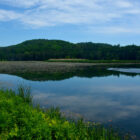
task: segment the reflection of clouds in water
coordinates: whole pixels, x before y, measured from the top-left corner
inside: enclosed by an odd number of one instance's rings
[[[120,86],[122,87],[118,86],[113,86],[109,87],[105,87],[104,88],[103,87],[104,91],[109,92],[113,92],[111,93],[115,92],[119,93],[119,92],[123,93],[122,92],[126,94],[129,92],[129,93],[132,92],[136,92],[140,91],[140,86],[134,86],[133,88],[129,86]]]
[[[7,88],[12,87],[15,85],[13,83],[9,82],[4,82],[0,81],[0,88],[5,87],[9,87]]]
[[[76,94],[72,93],[67,94],[63,93],[64,91],[60,94],[59,95],[56,91],[51,93],[51,92],[47,93],[38,91],[34,91],[34,99],[39,100],[42,106],[53,105],[61,107],[63,111],[68,110],[73,111],[71,112],[79,113],[86,118],[91,120],[102,121],[112,120],[116,121],[120,119],[123,119],[131,117],[140,113],[140,104],[138,99],[140,98],[139,92],[140,90],[140,86],[139,88],[138,84],[129,86],[129,85],[122,83],[118,83],[118,81],[114,84],[113,82],[109,83],[102,81],[99,86],[99,80],[96,84],[97,79],[96,81],[92,82],[89,84],[80,87],[80,94],[79,93],[77,94],[79,91],[75,90]],[[72,87],[67,87],[67,89],[70,93]],[[57,89],[59,86],[55,88]]]
[[[64,96],[62,97],[54,96],[51,98],[49,98],[49,102],[52,104],[53,103],[56,105],[63,106],[63,110],[70,110],[81,114],[86,118],[93,120],[100,121],[107,121],[111,119],[112,120],[116,121],[119,119],[124,119],[130,117],[132,117],[132,115],[136,115],[136,114],[140,113],[140,106],[138,105],[122,105],[122,101],[114,101],[110,99],[106,98],[100,98],[88,96],[81,97],[79,96]],[[43,95],[42,98],[44,101]]]
[[[13,89],[20,85],[25,85],[23,84],[27,81],[25,80],[24,79],[17,76],[6,74],[0,74],[0,88],[4,88]]]
[[[139,91],[140,91],[140,86],[132,86],[134,87],[127,85],[129,86],[119,85],[104,85],[100,86],[100,85],[95,87],[93,86],[89,86],[87,90],[89,90],[86,92],[91,93],[97,93],[101,92],[106,93],[118,94],[121,93],[126,94],[135,92],[135,93]]]
[[[36,93],[33,97],[33,99],[40,99],[38,100],[42,99],[46,99],[51,96],[55,96],[55,94],[49,93],[43,93],[37,92],[40,93],[36,95]]]
[[[35,90],[31,92],[33,93],[33,100],[36,101],[34,102],[38,104],[38,103],[42,106],[46,105],[51,103],[49,99],[47,98],[53,97],[56,95],[53,93],[48,93],[42,92]]]

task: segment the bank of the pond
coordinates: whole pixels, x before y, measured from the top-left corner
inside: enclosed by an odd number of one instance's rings
[[[127,63],[132,64],[140,64],[140,60],[96,60],[82,59],[48,59],[50,60],[46,60],[46,62],[61,62],[76,63],[86,63],[101,64],[105,64],[103,63],[111,64],[109,63],[115,64],[119,63],[119,64],[123,63],[121,64],[127,64],[125,63],[129,64]]]
[[[37,61],[0,61],[0,73],[6,73],[13,74],[17,73],[36,72],[45,72],[49,73],[68,72],[79,70],[81,70],[87,67],[94,66],[105,66],[110,65],[108,66],[117,65],[125,65],[123,66],[130,64],[128,65],[140,64],[140,63],[130,63],[132,62],[126,63],[109,63],[106,61],[105,61],[106,63],[88,63],[88,61],[84,63],[80,62],[82,61],[76,62],[53,62]]]
[[[0,73],[11,73],[9,74],[20,72],[20,73],[31,72],[45,72],[49,73],[64,72],[68,72],[74,70],[81,69],[88,66],[92,66],[95,64],[86,63],[82,64],[84,63],[63,63],[65,62],[59,63],[55,62],[51,63],[52,62],[35,61],[0,61]]]
[[[13,139],[31,139],[29,140],[35,139],[40,140],[44,139],[45,140],[78,140],[120,140],[124,139],[127,140],[127,136],[123,137],[118,136],[118,134],[111,129],[105,129],[105,128],[93,123],[86,123],[82,121],[75,122],[73,121],[69,121],[64,117],[62,117],[60,111],[59,113],[59,109],[55,109],[51,108],[52,109],[43,110],[38,107],[33,107],[32,102],[32,101],[29,90],[21,88],[20,87],[18,95],[17,93],[16,95],[15,92],[7,90],[8,91],[0,90],[0,139],[2,140]]]

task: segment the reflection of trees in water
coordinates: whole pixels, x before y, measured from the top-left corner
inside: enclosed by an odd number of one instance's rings
[[[36,81],[40,81],[55,80],[62,80],[71,78],[75,76],[80,77],[92,78],[93,77],[101,77],[110,76],[112,75],[120,77],[118,76],[123,75],[124,75],[133,77],[139,75],[140,75],[140,74],[133,73],[119,72],[120,71],[106,70],[111,67],[113,68],[117,68],[115,67],[120,68],[120,67],[123,68],[127,68],[138,67],[136,68],[140,67],[139,65],[113,65],[115,66],[111,65],[113,66],[91,66],[85,67],[81,69],[78,69],[78,68],[74,70],[72,70],[69,72],[59,72],[53,73],[37,72],[33,73],[29,72],[23,73],[15,73],[12,75],[16,75],[21,77],[25,79]]]

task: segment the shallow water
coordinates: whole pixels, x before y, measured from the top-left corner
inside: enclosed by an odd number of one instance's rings
[[[107,70],[110,70],[122,72],[132,73],[136,73],[140,74],[140,68],[110,68]]]
[[[96,71],[90,71],[95,76],[84,76],[80,77],[74,76],[68,79],[53,81],[49,80],[45,81],[35,81],[27,80],[23,78],[17,76],[5,74],[0,74],[0,88],[8,88],[16,90],[19,85],[21,84],[25,86],[30,86],[34,101],[40,105],[45,108],[51,106],[59,106],[63,112],[67,112],[81,116],[88,120],[105,123],[109,123],[115,126],[120,128],[125,131],[129,131],[133,134],[140,136],[140,95],[140,76],[135,74],[136,75],[127,75],[123,73],[114,73],[114,71],[105,70],[99,69],[101,70],[101,74],[98,73],[96,77]]]

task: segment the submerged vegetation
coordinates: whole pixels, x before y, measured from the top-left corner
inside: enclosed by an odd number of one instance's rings
[[[18,94],[10,90],[0,90],[0,138],[1,140],[18,139],[26,139],[30,140],[34,139],[41,140],[91,140],[120,140],[125,139],[125,140],[129,139],[128,136],[122,137],[121,137],[111,128],[106,129],[102,126],[95,123],[86,123],[81,120],[77,121],[78,122],[73,121],[69,121],[64,117],[62,117],[60,112],[58,108],[54,109],[54,108],[43,110],[38,106],[34,107],[32,103],[32,98],[30,95],[30,90],[28,89],[24,89],[20,86],[18,93]]]

